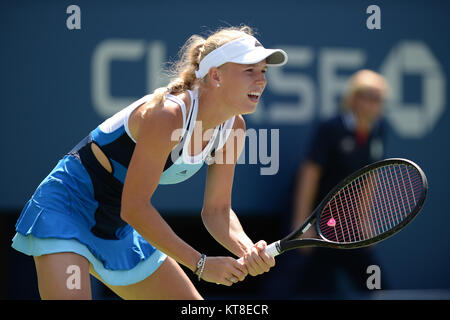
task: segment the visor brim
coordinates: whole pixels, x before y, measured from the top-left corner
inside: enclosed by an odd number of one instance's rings
[[[273,66],[281,66],[286,64],[288,57],[285,51],[278,49],[268,49],[261,47],[256,48],[239,56],[229,60],[228,62],[243,64],[252,64],[257,63],[265,59],[267,64]]]

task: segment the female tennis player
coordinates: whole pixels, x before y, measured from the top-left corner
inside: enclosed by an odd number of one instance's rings
[[[268,271],[276,262],[263,251],[267,243],[261,240],[255,243],[247,236],[231,206],[231,195],[235,165],[245,141],[245,123],[242,115],[253,112],[266,85],[265,73],[268,65],[281,66],[287,61],[287,54],[279,49],[266,49],[255,39],[251,28],[245,26],[221,29],[205,39],[194,34],[182,48],[176,75],[168,85],[140,99],[103,122],[58,162],[56,166],[39,186],[23,210],[16,225],[16,234],[13,240],[13,248],[34,257],[40,294],[43,299],[92,299],[89,276],[91,272],[123,299],[198,299],[202,298],[179,264],[186,266],[200,279],[229,286],[244,279],[248,273],[254,276]],[[150,202],[153,193],[159,184],[174,184],[186,180],[201,168],[206,159],[217,160],[209,162],[202,214],[204,225],[215,239],[237,257],[244,257],[244,264],[238,263],[234,257],[207,257],[178,237]],[[79,270],[80,279],[78,286],[68,285],[68,277],[74,275],[73,270]],[[218,159],[233,159],[227,162]],[[232,130],[241,134],[230,134]]]

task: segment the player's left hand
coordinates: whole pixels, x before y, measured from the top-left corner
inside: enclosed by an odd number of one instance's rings
[[[267,243],[263,240],[259,240],[254,246],[249,249],[243,257],[244,261],[244,265],[247,267],[248,273],[252,276],[256,276],[269,271],[275,264],[275,259],[266,253],[265,254],[265,250]]]

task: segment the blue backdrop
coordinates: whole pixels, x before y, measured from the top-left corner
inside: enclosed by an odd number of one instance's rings
[[[407,229],[394,238],[376,247],[387,267],[393,286],[397,288],[450,288],[450,267],[448,229],[450,222],[448,202],[444,200],[448,193],[450,152],[448,146],[450,123],[447,99],[450,49],[448,38],[450,3],[442,1],[245,1],[230,0],[222,2],[192,1],[41,1],[18,1],[0,4],[1,44],[0,75],[1,105],[0,210],[20,210],[39,183],[55,165],[59,158],[109,115],[166,82],[166,78],[160,74],[162,64],[169,59],[174,59],[179,49],[191,34],[204,32],[224,26],[244,23],[256,28],[259,40],[267,47],[281,47],[288,52],[290,59],[286,67],[269,70],[267,88],[256,113],[246,117],[248,129],[267,129],[269,141],[278,137],[273,130],[279,130],[279,163],[273,156],[271,164],[264,164],[261,153],[256,164],[237,165],[233,195],[233,207],[243,215],[281,215],[289,200],[289,191],[315,121],[336,114],[344,84],[349,75],[360,68],[369,68],[383,73],[391,84],[392,90],[386,113],[389,125],[388,156],[408,158],[418,163],[427,174],[430,187],[429,196],[423,211]],[[188,181],[175,186],[160,186],[154,197],[155,206],[165,214],[199,214],[201,208],[205,173],[205,169]],[[376,3],[381,11],[381,30],[371,30],[366,27],[367,7]],[[81,9],[80,29],[68,29],[67,20],[72,14],[65,11],[74,3]],[[261,169],[271,165],[278,169],[274,175],[261,175]],[[265,132],[259,131],[258,140]]]

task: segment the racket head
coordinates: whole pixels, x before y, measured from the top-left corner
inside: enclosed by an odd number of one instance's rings
[[[348,249],[369,246],[381,241],[397,233],[413,220],[421,210],[425,201],[428,189],[428,184],[426,176],[422,169],[415,163],[407,159],[397,158],[390,158],[373,163],[358,170],[336,185],[322,201],[317,208],[315,226],[320,239],[305,239],[297,241],[308,241],[301,246],[309,245]],[[351,214],[339,214],[339,209]]]

